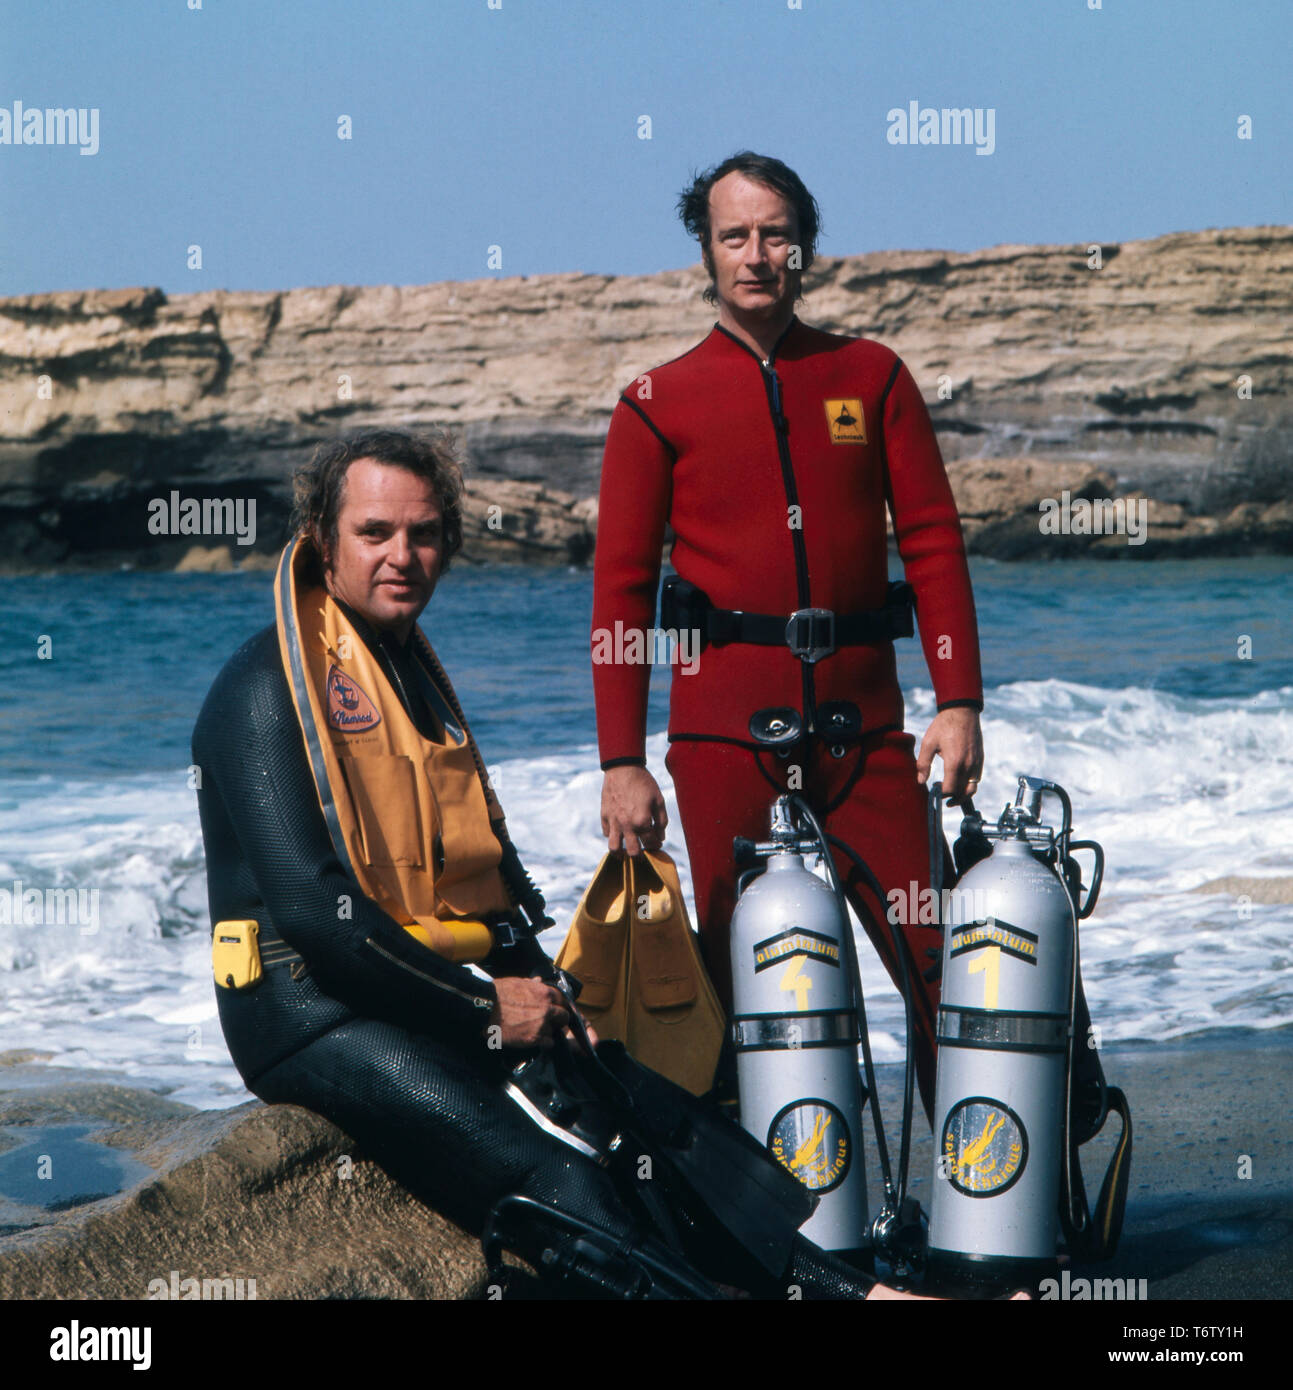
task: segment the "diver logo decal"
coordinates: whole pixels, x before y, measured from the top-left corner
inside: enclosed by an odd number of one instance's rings
[[[791,955],[804,955],[839,968],[840,946],[834,939],[819,933],[791,927],[771,938],[766,939],[754,945],[755,973],[759,973]]]
[[[951,958],[967,952],[995,944],[1004,953],[1033,965],[1037,964],[1038,935],[999,919],[986,919],[953,928]]]
[[[1024,1171],[1028,1154],[1028,1140],[1022,1121],[1013,1111],[999,1102],[985,1097],[972,1097],[958,1103],[949,1113],[942,1128],[943,1167],[951,1184],[958,1192],[971,1197],[989,1197],[1005,1191],[1017,1181]]]
[[[353,679],[346,675],[335,664],[330,667],[327,680],[328,704],[327,716],[330,727],[346,732],[357,732],[372,728],[380,722],[381,717],[372,701]]]
[[[821,1099],[804,1099],[784,1107],[773,1120],[768,1132],[767,1147],[774,1158],[811,1191],[822,1194],[832,1191],[844,1181],[851,1165],[852,1145],[846,1119],[836,1107]]]
[[[831,444],[865,444],[867,440],[864,414],[860,398],[826,399],[824,404]]]

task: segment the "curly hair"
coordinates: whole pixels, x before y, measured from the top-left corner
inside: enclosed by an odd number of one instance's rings
[[[438,430],[419,434],[377,429],[369,430],[320,444],[308,463],[295,472],[293,483],[295,504],[292,519],[294,533],[310,535],[321,557],[325,547],[334,551],[338,543],[338,519],[344,494],[345,477],[352,463],[364,458],[405,470],[429,481],[442,509],[443,539],[441,573],[448,571],[452,557],[461,550],[463,481],[455,443],[449,435]]]
[[[822,225],[819,205],[797,174],[779,159],[745,150],[737,153],[701,174],[693,174],[693,181],[679,196],[677,210],[687,232],[699,240],[705,265],[712,280],[703,295],[711,305],[717,301],[710,245],[711,234],[709,197],[714,184],[731,172],[739,173],[783,196],[795,210],[802,254],[802,270],[807,271],[813,262]]]

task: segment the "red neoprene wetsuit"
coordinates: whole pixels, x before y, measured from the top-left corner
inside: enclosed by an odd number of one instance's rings
[[[637,379],[623,394],[612,417],[603,462],[595,569],[593,634],[653,627],[665,523],[675,531],[672,566],[720,608],[775,615],[813,606],[848,615],[882,607],[888,583],[886,501],[892,514],[906,578],[914,590],[919,631],[938,704],[982,705],[977,629],[959,519],[926,407],[911,375],[892,351],[873,341],[826,334],[793,320],[767,363],[719,326],[696,348]],[[669,760],[686,835],[705,955],[721,995],[730,1000],[727,928],[733,904],[732,836],[766,837],[771,800],[795,763],[828,829],[860,852],[885,888],[929,882],[924,792],[916,783],[911,739],[902,733],[903,707],[892,642],[842,647],[813,665],[802,661],[787,648],[735,642],[706,646],[694,675],[675,670],[671,688]],[[602,765],[643,759],[650,665],[594,661],[593,676]],[[793,706],[809,728],[817,705],[842,699],[858,705],[866,738],[836,759],[816,737],[785,759],[757,748],[748,726],[755,710]],[[922,1089],[932,1076],[932,1011],[937,988],[922,991]],[[927,970],[936,930],[908,930],[919,975]],[[892,974],[896,963],[886,933],[870,933]]]

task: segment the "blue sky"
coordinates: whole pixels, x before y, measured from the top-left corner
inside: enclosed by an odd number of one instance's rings
[[[894,0],[648,0],[403,0],[200,0],[42,0],[0,0],[0,107],[81,107],[99,110],[99,152],[86,157],[72,147],[0,144],[0,293],[153,284],[168,291],[419,282],[562,271],[645,273],[698,260],[672,209],[688,173],[745,146],[780,156],[800,172],[823,206],[825,255],[888,248],[972,249],[1005,242],[1104,243],[1193,228],[1293,222],[1293,85],[1287,80],[1293,22],[1291,0],[1100,0]],[[993,109],[996,149],[889,143],[887,112],[909,105]],[[353,139],[338,140],[338,117],[350,116]],[[1237,138],[1239,116],[1251,116],[1252,140]],[[192,244],[202,246],[202,269],[187,266]],[[488,269],[489,247],[501,247],[501,270]]]

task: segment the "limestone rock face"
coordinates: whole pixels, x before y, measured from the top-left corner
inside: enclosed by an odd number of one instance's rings
[[[284,537],[292,471],[322,438],[366,426],[450,428],[466,453],[474,510],[499,505],[506,523],[471,525],[466,556],[576,561],[587,556],[592,522],[573,502],[595,496],[604,431],[619,390],[703,337],[712,322],[700,267],[645,276],[558,275],[423,285],[166,295],[156,289],[60,292],[0,299],[0,563],[10,569],[72,564],[170,567],[214,544],[210,533],[149,529],[150,505],[163,498],[254,500],[257,534],[249,546],[227,540],[231,564],[277,549]],[[887,252],[818,261],[807,280],[803,319],[832,331],[880,338],[901,353],[925,393],[948,461],[1033,459],[1039,485],[1078,472],[1181,510],[1174,531],[1166,511],[1158,548],[1288,547],[1289,519],[1282,511],[1293,455],[1293,227],[1265,227],[1172,234],[1095,251],[1087,246],[1002,246],[974,253]],[[532,485],[533,493],[497,491],[503,483]],[[1217,522],[1191,531],[1187,517]]]
[[[595,497],[582,499],[539,483],[504,480],[468,488],[463,511],[464,553],[469,560],[483,558],[520,562],[582,564],[590,558],[594,550],[597,505]]]

